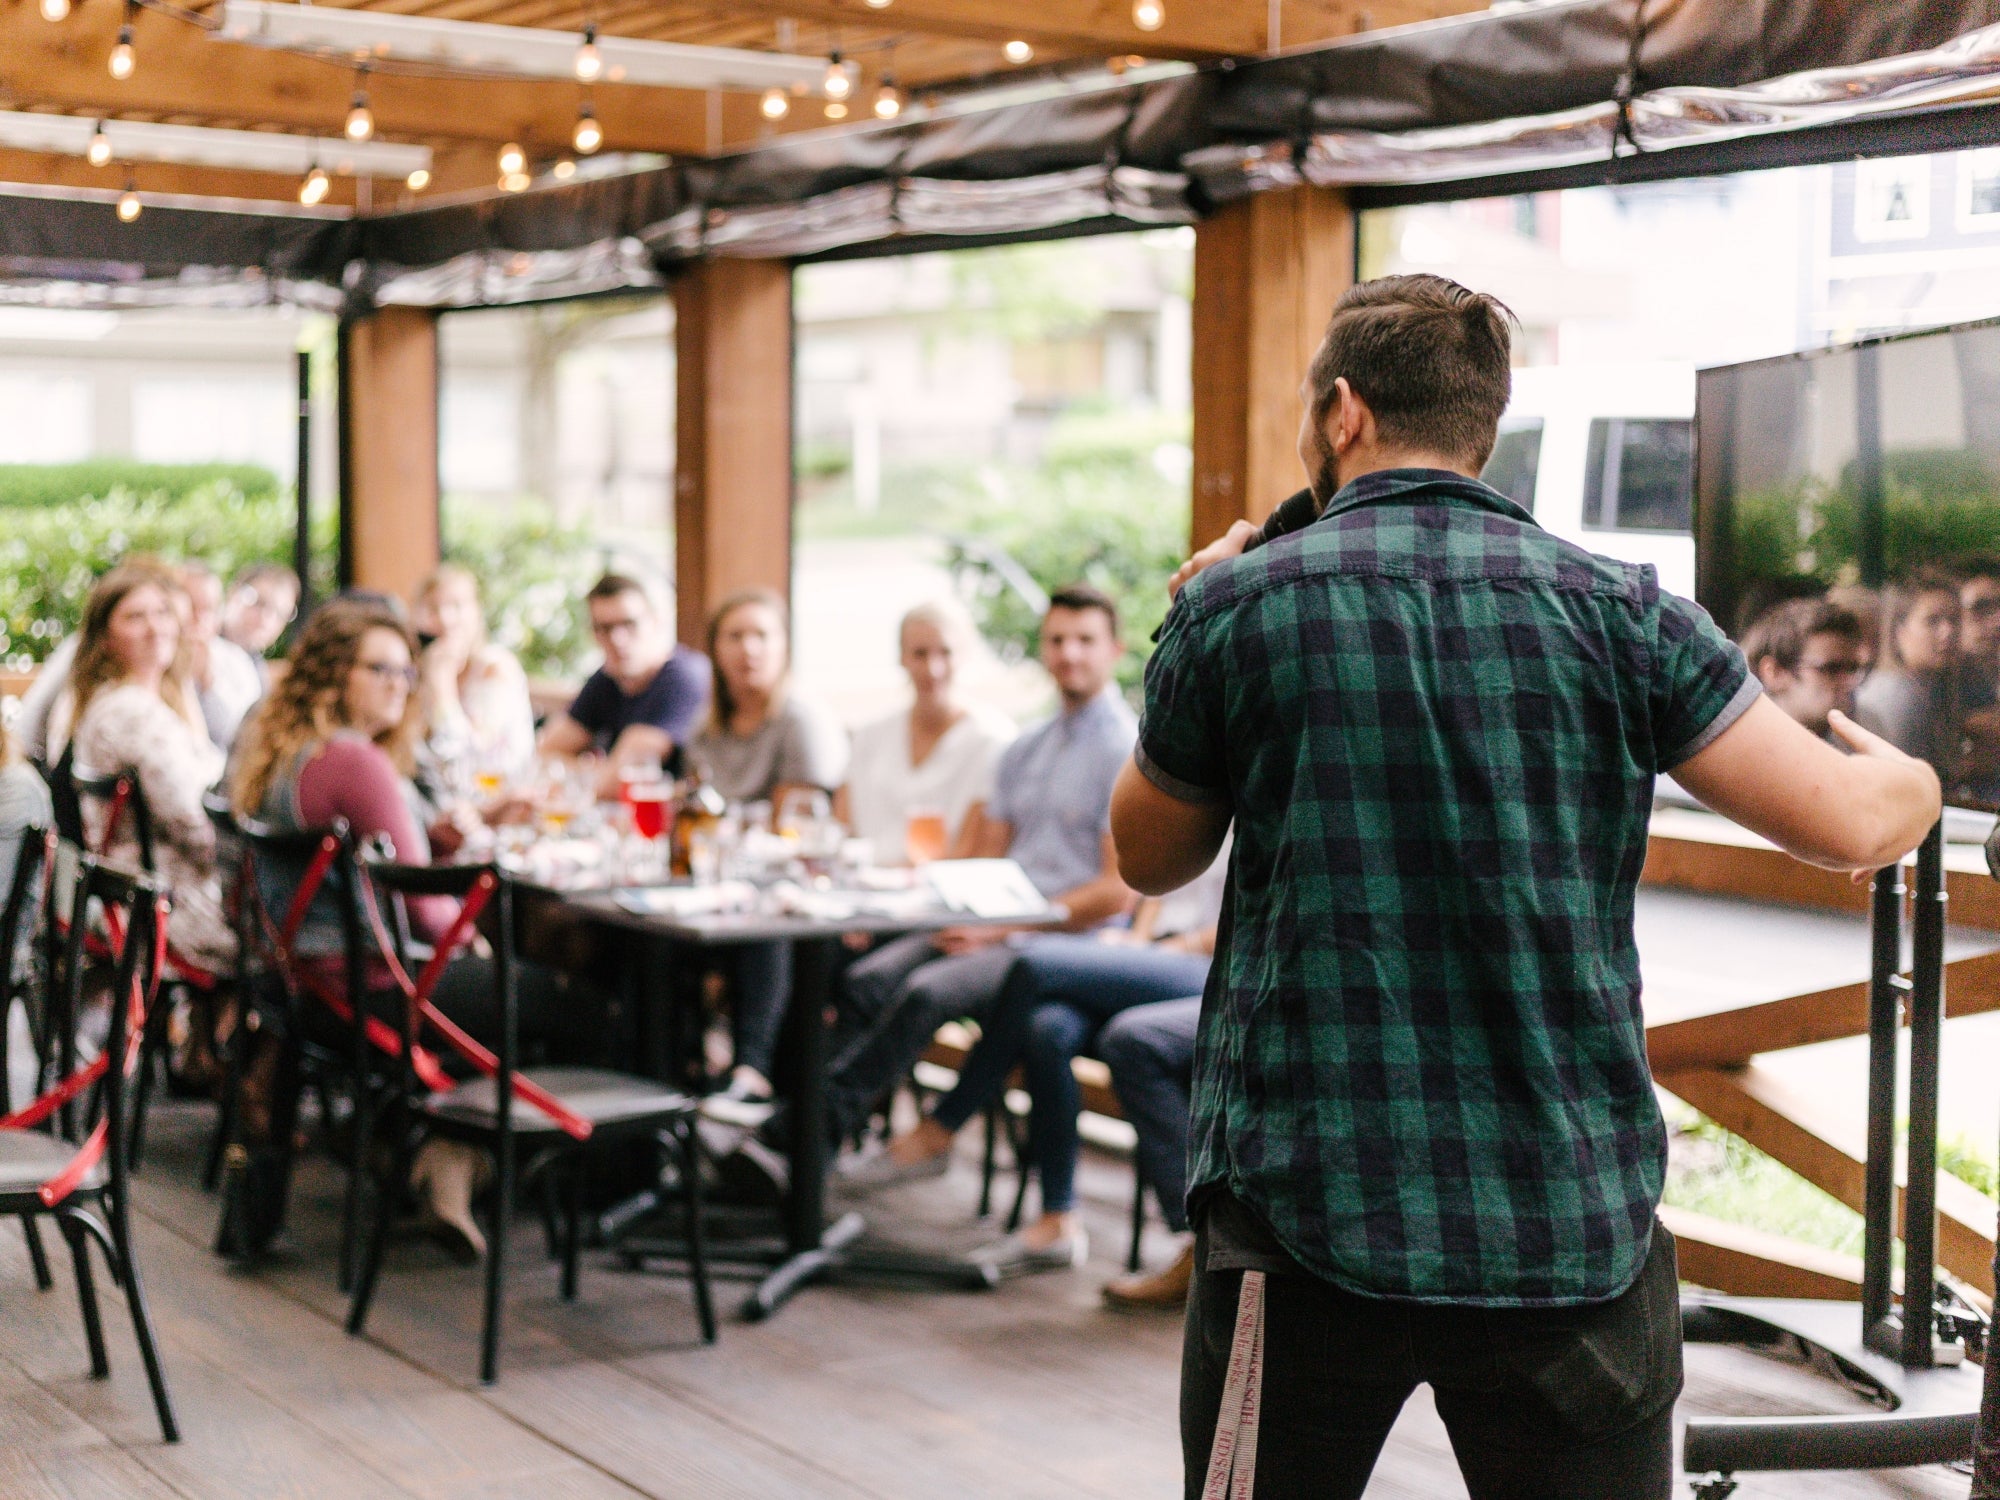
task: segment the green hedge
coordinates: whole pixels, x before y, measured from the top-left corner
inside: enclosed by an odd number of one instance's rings
[[[151,464],[119,459],[98,459],[63,465],[0,464],[0,507],[57,507],[119,492],[182,501],[197,491],[221,485],[254,500],[276,497],[280,492],[278,477],[265,467],[246,464]]]

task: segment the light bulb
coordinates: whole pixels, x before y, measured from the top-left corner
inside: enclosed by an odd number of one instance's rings
[[[579,82],[588,83],[597,81],[603,75],[603,63],[601,51],[596,44],[597,28],[593,22],[584,28],[583,39],[575,55],[573,65],[574,75]]]
[[[52,23],[60,22],[68,16],[71,10],[70,0],[41,0],[40,13],[45,20]]]
[[[893,84],[885,81],[878,90],[873,106],[875,115],[881,119],[887,120],[896,118],[902,111],[902,99]]]
[[[369,140],[374,132],[374,122],[364,94],[357,93],[345,122],[345,135],[350,141],[360,142]]]
[[[1133,24],[1140,29],[1149,32],[1158,30],[1163,26],[1165,19],[1164,5],[1161,0],[1135,0],[1132,12]]]
[[[837,100],[830,100],[826,103],[824,113],[826,118],[833,120],[842,120],[847,118],[849,112],[848,107],[844,102]]]
[[[829,100],[842,101],[849,97],[852,90],[852,82],[838,53],[834,53],[830,61],[823,82],[822,91]]]
[[[765,119],[775,121],[783,118],[789,113],[790,103],[786,94],[781,88],[771,87],[764,92],[760,105],[760,112]]]
[[[1016,39],[1007,42],[1003,48],[1003,55],[1008,62],[1015,65],[1022,65],[1032,60],[1034,53],[1032,46],[1026,40]]]
[[[89,143],[86,154],[87,159],[91,165],[100,167],[109,163],[113,155],[112,145],[101,121],[95,129]]]
[[[501,189],[511,193],[524,192],[531,184],[531,179],[525,171],[515,171],[503,175],[500,181]]]
[[[864,0],[864,4],[869,8],[875,10],[880,10],[887,9],[893,2],[893,0]]]
[[[135,69],[135,56],[132,41],[132,28],[128,25],[120,28],[117,42],[109,55],[108,68],[111,78],[122,81],[131,78]]]
[[[330,179],[324,170],[316,165],[309,172],[302,183],[299,192],[299,200],[303,206],[316,206],[325,199],[330,189]]]
[[[577,170],[577,164],[569,158],[562,158],[555,163],[551,170],[554,177],[559,180],[566,181],[573,177]]]
[[[587,155],[599,149],[603,142],[603,131],[587,104],[581,112],[573,132],[573,145],[579,153]]]
[[[411,172],[406,179],[406,185],[410,191],[421,191],[428,186],[431,180],[431,174],[427,168],[419,167]]]
[[[130,223],[138,218],[142,210],[141,200],[135,190],[129,186],[118,200],[116,210],[118,218],[123,222]]]
[[[508,142],[501,150],[498,157],[498,166],[503,177],[522,173],[525,167],[525,157],[522,147],[516,143]]]

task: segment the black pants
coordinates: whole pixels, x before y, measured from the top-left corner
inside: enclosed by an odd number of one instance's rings
[[[1673,1403],[1681,1385],[1681,1336],[1675,1252],[1666,1230],[1656,1226],[1649,1261],[1632,1288],[1610,1303],[1578,1308],[1521,1310],[1414,1305],[1360,1297],[1303,1274],[1268,1276],[1265,1296],[1265,1359],[1254,1493],[1258,1500],[1335,1500],[1362,1495],[1386,1438],[1408,1396],[1420,1384],[1430,1384],[1472,1500],[1665,1500],[1671,1490]],[[1222,1396],[1243,1271],[1197,1270],[1187,1306],[1180,1419],[1188,1500],[1201,1494]]]

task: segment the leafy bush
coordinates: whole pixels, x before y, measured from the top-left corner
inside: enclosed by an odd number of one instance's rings
[[[121,492],[181,501],[197,491],[222,485],[256,501],[276,497],[281,489],[276,475],[262,466],[243,464],[155,464],[108,458],[61,465],[0,464],[0,508],[64,506]]]
[[[573,675],[591,645],[581,599],[602,568],[603,558],[588,529],[560,524],[549,505],[528,499],[505,506],[447,497],[443,516],[446,557],[467,567],[480,582],[491,639],[513,651],[531,676],[562,678]]]
[[[182,492],[109,490],[105,495],[57,504],[20,505],[0,513],[0,660],[18,671],[41,661],[77,625],[93,581],[128,552],[152,553],[169,559],[199,558],[224,577],[255,560],[291,562],[295,513],[290,495],[274,489],[252,496],[225,480],[212,480]],[[315,519],[314,554],[325,562],[316,571],[316,587],[323,592],[330,585],[336,521],[330,507]]]

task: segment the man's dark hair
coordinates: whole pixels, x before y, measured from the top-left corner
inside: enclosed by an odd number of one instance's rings
[[[1121,636],[1121,623],[1117,606],[1107,593],[1087,583],[1078,582],[1063,586],[1050,594],[1048,610],[1062,609],[1077,611],[1098,610],[1107,617],[1113,638]]]
[[[300,591],[300,580],[292,568],[278,562],[264,561],[250,564],[240,569],[231,580],[230,587],[232,591],[246,587],[262,588],[268,585],[277,585],[287,588],[296,596]]]
[[[1471,468],[1483,467],[1496,441],[1497,426],[1511,396],[1511,311],[1496,299],[1433,274],[1382,277],[1349,288],[1337,303],[1309,374],[1313,422],[1321,426],[1336,400],[1335,381],[1343,377],[1374,414],[1379,434],[1388,443],[1454,456]]]
[[[1968,554],[1961,554],[1953,559],[1952,571],[1962,584],[1977,579],[2000,580],[2000,555],[1992,552],[1976,552]]]
[[[1773,659],[1782,671],[1796,673],[1811,637],[1823,634],[1836,635],[1860,645],[1865,643],[1866,631],[1861,619],[1852,611],[1821,597],[1790,600],[1776,605],[1761,616],[1743,637],[1742,649],[1754,672],[1765,658]]]
[[[604,573],[585,595],[586,603],[608,600],[635,592],[648,603],[649,607],[653,605],[652,593],[642,581],[630,575],[613,571]]]

